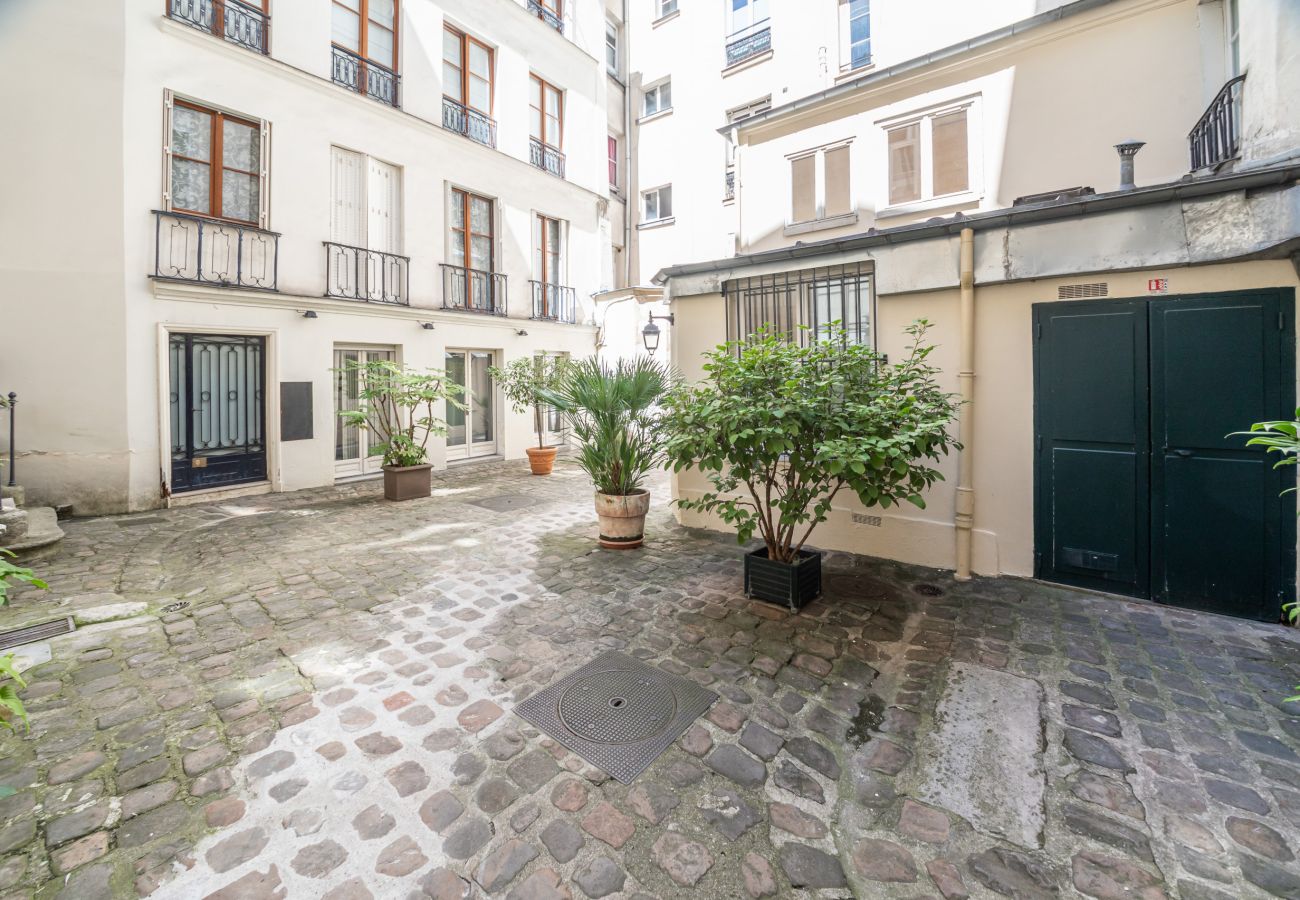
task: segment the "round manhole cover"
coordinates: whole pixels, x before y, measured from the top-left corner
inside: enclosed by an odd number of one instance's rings
[[[611,670],[592,674],[577,681],[562,694],[557,705],[560,721],[574,734],[589,741],[605,743],[626,743],[647,740],[665,729],[676,713],[676,698],[670,688],[639,673],[623,670]]]

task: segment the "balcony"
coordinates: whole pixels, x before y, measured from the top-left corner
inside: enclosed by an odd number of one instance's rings
[[[269,17],[261,10],[235,0],[170,0],[168,7],[168,17],[204,32],[255,52],[265,55],[269,54]]]
[[[574,288],[533,280],[529,282],[532,296],[532,319],[553,321],[570,324],[576,324],[576,294]]]
[[[379,64],[367,60],[341,47],[332,46],[332,81],[356,93],[364,94],[377,101],[393,107],[399,107],[399,76],[391,70]]]
[[[528,0],[528,10],[562,35],[564,32],[564,24],[561,18],[553,11],[547,8],[538,0]]]
[[[234,224],[193,215],[155,210],[155,271],[153,277],[161,280],[180,281],[217,286],[272,291],[277,290],[279,234],[247,225]]]
[[[505,274],[472,269],[442,263],[443,297],[443,308],[489,315],[507,316],[506,291],[506,278]]]
[[[535,138],[530,138],[530,164],[560,178],[565,178],[565,155],[557,149]]]
[[[442,126],[446,129],[459,133],[479,143],[492,148],[496,147],[497,126],[495,120],[444,95],[443,102]]]
[[[729,35],[726,47],[726,66],[731,67],[771,49],[771,28],[769,19],[765,19]]]
[[[1192,171],[1217,167],[1239,155],[1240,141],[1241,94],[1246,76],[1240,75],[1230,80],[1223,86],[1188,136]]]
[[[327,261],[327,284],[324,297],[409,306],[409,257],[332,242],[323,242],[326,249]]]

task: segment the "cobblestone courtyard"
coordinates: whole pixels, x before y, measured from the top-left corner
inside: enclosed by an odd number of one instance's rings
[[[827,596],[797,617],[744,600],[735,541],[674,526],[659,481],[644,551],[597,551],[588,482],[571,464],[540,480],[513,462],[436,476],[433,499],[387,505],[375,483],[69,523],[64,544],[35,563],[52,590],[21,592],[0,620],[4,629],[65,615],[109,619],[50,641],[51,659],[27,671],[31,732],[2,739],[0,781],[17,791],[0,801],[0,896],[223,898],[946,897],[1247,898],[1300,896],[1300,706],[1282,703],[1300,676],[1300,644],[1288,630],[1008,580],[954,584],[946,574],[840,555],[827,558]],[[629,787],[609,779],[511,714],[512,705],[610,648],[707,684],[721,699]]]

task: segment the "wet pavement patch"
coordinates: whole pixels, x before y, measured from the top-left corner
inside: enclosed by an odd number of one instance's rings
[[[539,502],[539,498],[521,494],[505,494],[476,500],[466,501],[470,504],[496,512],[506,512],[533,506]]]

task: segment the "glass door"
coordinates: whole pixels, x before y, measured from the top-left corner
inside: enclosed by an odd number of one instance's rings
[[[336,414],[341,411],[350,411],[359,409],[360,373],[352,368],[354,364],[363,366],[370,361],[380,360],[395,361],[396,351],[389,349],[336,348],[334,352],[335,470],[336,478],[372,474],[381,471],[383,450],[382,446],[388,438],[379,431],[376,423],[365,429],[346,422]]]
[[[494,455],[497,451],[495,431],[495,386],[487,370],[495,363],[495,353],[485,350],[446,350],[445,367],[449,380],[463,389],[463,410],[448,404],[446,418],[448,424],[447,455],[449,460],[463,459]]]

